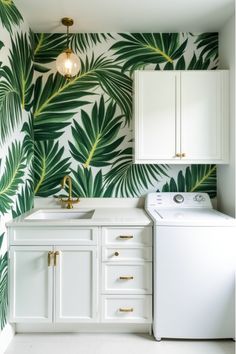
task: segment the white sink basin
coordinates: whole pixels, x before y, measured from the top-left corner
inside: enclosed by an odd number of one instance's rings
[[[87,219],[91,219],[93,215],[95,210],[52,210],[48,210],[44,209],[46,210],[39,210],[26,217],[25,220],[68,220]]]

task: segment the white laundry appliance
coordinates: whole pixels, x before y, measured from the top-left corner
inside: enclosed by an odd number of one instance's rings
[[[156,339],[167,338],[205,339],[228,338],[235,338],[234,324],[235,320],[235,286],[236,252],[236,220],[213,209],[209,196],[204,193],[150,193],[146,199],[146,210],[154,222],[154,318],[153,331]]]

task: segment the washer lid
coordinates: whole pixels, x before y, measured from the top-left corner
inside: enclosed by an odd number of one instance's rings
[[[199,209],[197,208],[175,209],[171,208],[172,209],[155,209],[157,208],[148,211],[156,223],[158,225],[176,226],[174,225],[191,226],[236,226],[236,220],[211,208],[203,208]]]

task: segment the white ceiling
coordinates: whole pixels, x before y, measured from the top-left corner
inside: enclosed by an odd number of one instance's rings
[[[72,27],[71,32],[173,32],[190,31],[194,32],[213,31],[218,31],[230,17],[234,12],[234,0],[14,0],[15,4],[25,17],[34,32],[65,32],[65,28],[60,23],[61,18],[66,16],[71,17],[75,20],[75,25]]]

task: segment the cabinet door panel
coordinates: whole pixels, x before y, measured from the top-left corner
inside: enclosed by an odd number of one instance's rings
[[[221,72],[218,73],[213,71],[204,71],[192,72],[191,71],[181,73],[181,152],[186,154],[186,159],[213,160],[221,158],[221,117],[222,113],[221,94]]]
[[[179,72],[141,71],[135,72],[135,114],[134,118],[135,124],[135,162],[152,162],[152,160],[173,159],[178,149],[178,125],[177,123],[179,111],[177,106],[179,90],[177,90]]]
[[[97,304],[97,286],[96,247],[76,246],[64,246],[62,247],[55,247],[55,251],[59,251],[58,259],[58,263],[55,267],[55,272],[56,290],[55,295],[56,299],[55,312],[55,322],[96,322]]]
[[[53,266],[48,266],[48,252],[52,251],[52,247],[40,246],[17,246],[11,247],[10,256],[10,321],[15,322],[52,322],[52,306],[53,276]]]

